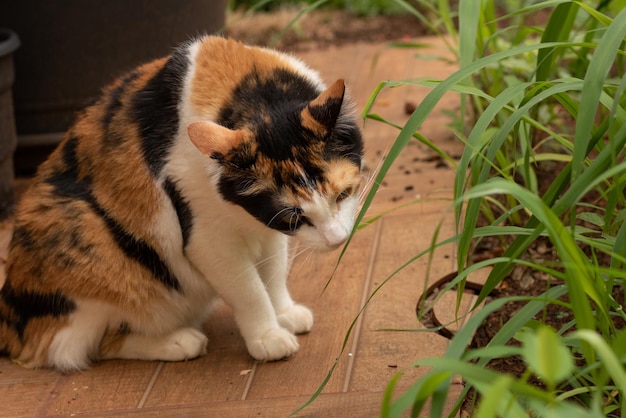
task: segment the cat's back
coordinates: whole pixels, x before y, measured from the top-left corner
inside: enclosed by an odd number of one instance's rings
[[[130,179],[147,182],[161,174],[174,143],[186,131],[179,128],[186,123],[181,118],[199,118],[217,121],[224,115],[224,110],[243,98],[236,95],[238,91],[254,89],[249,85],[256,84],[268,94],[277,86],[283,95],[293,94],[305,89],[307,95],[316,95],[325,87],[318,74],[297,58],[274,50],[246,45],[241,42],[216,36],[204,36],[182,44],[175,49],[171,55],[140,66],[120,77],[103,89],[102,94],[93,104],[78,114],[75,124],[68,131],[63,142],[40,168],[37,178],[43,181],[53,173],[75,171],[94,180],[101,178],[102,193],[109,193],[114,190],[104,190],[107,185],[119,187]],[[144,169],[144,176],[137,176]]]
[[[164,205],[163,179],[162,173],[169,151],[178,133],[179,119],[178,108],[183,95],[184,77],[190,66],[186,45],[176,49],[171,55],[140,66],[125,74],[103,89],[98,99],[78,114],[75,122],[68,130],[63,140],[38,170],[29,189],[18,204],[14,233],[7,262],[7,273],[12,286],[32,288],[32,292],[45,292],[68,285],[66,292],[84,296],[92,293],[95,281],[109,273],[120,275],[137,271],[140,278],[146,270],[150,272],[169,288],[179,287],[162,260],[163,249],[161,243],[150,234]],[[120,260],[113,272],[106,272],[107,266],[99,267],[99,261],[109,258]],[[109,298],[114,298],[119,291],[111,281]],[[81,278],[71,282],[58,279],[69,276]],[[107,299],[106,290],[100,289],[102,298]],[[42,281],[41,277],[49,277],[50,281]],[[144,286],[145,292],[150,292],[149,286]]]

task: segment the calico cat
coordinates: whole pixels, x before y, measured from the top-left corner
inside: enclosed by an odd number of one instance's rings
[[[61,143],[41,167],[19,205],[6,267],[7,279],[0,292],[0,350],[25,367],[53,367],[65,372],[87,368],[92,361],[114,358],[178,361],[197,357],[206,352],[207,338],[200,330],[218,296],[231,307],[250,355],[260,361],[287,358],[299,349],[295,334],[309,332],[314,321],[309,309],[292,301],[286,286],[289,235],[311,247],[329,251],[345,242],[353,226],[361,181],[362,141],[342,79],[326,88],[317,73],[292,56],[218,37],[205,36],[180,45],[169,57],[140,66],[104,89],[101,97],[79,115]]]

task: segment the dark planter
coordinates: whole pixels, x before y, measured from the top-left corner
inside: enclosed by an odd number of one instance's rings
[[[99,94],[101,88],[123,73],[144,62],[167,55],[173,46],[198,34],[213,33],[223,28],[227,0],[124,0],[60,0],[56,1],[36,0],[6,1],[0,14],[0,26],[9,25],[20,35],[22,46],[15,56],[16,81],[14,87],[14,104],[18,138],[18,154],[22,154],[15,164],[24,165],[22,148],[37,145],[56,144],[73,121],[75,113]],[[34,149],[28,149],[25,156],[32,157]]]
[[[0,28],[0,220],[7,218],[11,213],[14,206],[13,181],[14,183],[13,162],[13,155],[17,141],[15,128],[13,107],[12,100],[12,86],[14,81],[13,54],[20,45],[19,37],[12,31]]]

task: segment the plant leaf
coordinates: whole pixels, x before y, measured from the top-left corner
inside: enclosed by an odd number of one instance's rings
[[[549,388],[554,388],[556,384],[560,382],[571,374],[574,364],[570,352],[553,329],[547,326],[541,326],[535,332],[527,333],[521,354],[524,360],[532,371],[547,384]]]

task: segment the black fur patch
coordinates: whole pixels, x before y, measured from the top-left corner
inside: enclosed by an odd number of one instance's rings
[[[125,94],[129,84],[136,80],[141,75],[136,69],[124,77],[119,85],[109,93],[109,100],[102,123],[103,123],[103,131],[108,131],[112,118],[122,106],[121,98]]]
[[[339,129],[334,130],[325,145],[325,159],[330,160],[333,158],[346,158],[358,167],[361,167],[362,158],[364,151],[364,147],[361,132],[354,122],[343,126]]]
[[[163,184],[164,189],[171,201],[175,209],[181,229],[183,241],[183,248],[185,248],[189,240],[193,225],[193,216],[191,208],[186,200],[182,196],[175,183],[170,178],[166,178]]]
[[[299,114],[307,103],[317,97],[319,93],[311,82],[298,74],[281,69],[277,69],[268,79],[262,79],[256,71],[248,74],[241,82],[234,92],[230,103],[221,110],[218,122],[232,130],[246,126],[255,133],[258,145],[258,151],[278,161],[290,160],[294,158],[293,147],[300,148],[305,147],[312,139],[302,128],[300,121]]]
[[[341,111],[343,101],[343,97],[340,99],[334,99],[328,100],[322,105],[314,106],[310,106],[309,109],[311,116],[323,125],[329,130],[332,130],[335,126],[338,117]]]
[[[154,277],[169,289],[181,291],[180,283],[154,249],[144,241],[135,237],[127,232],[99,206],[92,205],[92,209],[100,216],[104,219],[117,244],[127,256],[133,259],[142,265],[151,272]]]
[[[78,163],[76,155],[76,148],[79,141],[75,138],[71,138],[63,145],[63,159],[66,165],[65,170],[56,172],[44,181],[53,186],[55,195],[59,197],[85,201],[93,211],[104,220],[112,236],[117,244],[127,256],[135,260],[151,272],[156,279],[162,283],[169,289],[180,291],[180,283],[154,249],[145,242],[129,233],[112,217],[99,204],[91,192],[91,185],[88,178],[78,179]]]
[[[281,193],[274,191],[249,195],[245,194],[245,185],[254,182],[252,166],[266,164],[267,173],[276,190],[289,189],[295,192],[299,189],[311,189],[324,180],[323,160],[329,161],[334,158],[348,158],[360,167],[363,148],[361,135],[356,123],[342,120],[340,129],[335,129],[342,105],[342,99],[328,100],[326,104],[310,108],[313,118],[330,127],[324,138],[302,125],[301,111],[321,93],[314,84],[299,74],[282,69],[278,69],[265,79],[256,72],[249,73],[236,88],[230,101],[221,111],[218,122],[231,129],[247,128],[253,132],[257,147],[255,153],[240,148],[218,161],[226,166],[230,165],[233,170],[225,170],[219,182],[219,191],[225,199],[240,206],[268,227],[290,234],[302,225],[311,223],[305,218],[297,215],[297,208],[288,208],[275,201],[274,196]]]
[[[121,336],[125,335],[129,335],[132,331],[129,324],[126,322],[121,322],[117,331],[117,334]]]
[[[0,295],[7,307],[11,309],[14,315],[5,319],[6,323],[16,329],[21,339],[24,331],[29,322],[33,319],[46,316],[59,317],[69,314],[76,310],[76,305],[74,301],[64,296],[60,292],[50,293],[43,293],[28,291],[15,291],[10,285],[10,280],[9,278],[0,291]]]
[[[224,199],[238,205],[244,209],[251,215],[268,227],[279,231],[289,235],[293,234],[298,228],[304,224],[310,224],[307,219],[299,216],[299,208],[291,208],[276,202],[275,198],[276,193],[271,191],[258,193],[251,195],[242,195],[240,187],[241,183],[236,180],[231,178],[223,177],[220,181],[219,186],[219,190]]]
[[[11,242],[11,246],[19,246],[26,249],[31,249],[36,246],[36,242],[31,233],[25,227],[16,226],[15,230],[14,230]]]
[[[152,174],[156,177],[162,170],[178,129],[179,124],[178,109],[183,87],[183,78],[189,64],[186,47],[181,47],[172,55],[160,71],[150,80],[144,88],[136,93],[132,100],[132,107],[133,119],[137,120],[141,137],[141,147],[146,162]]]
[[[252,72],[246,76],[235,90],[231,102],[222,109],[218,122],[231,129],[246,127],[253,132],[257,146],[255,156],[245,152],[236,151],[230,162],[239,168],[245,169],[257,162],[258,157],[264,155],[270,160],[278,163],[296,161],[303,169],[307,182],[314,184],[321,181],[322,169],[311,162],[310,147],[320,143],[324,138],[318,138],[310,131],[302,126],[300,115],[305,106],[319,95],[315,85],[301,75],[282,69],[276,69],[268,79],[261,78],[258,73]],[[272,179],[278,188],[292,185],[294,181],[302,181],[299,174],[284,172],[276,169]]]

